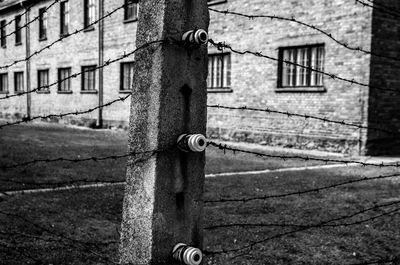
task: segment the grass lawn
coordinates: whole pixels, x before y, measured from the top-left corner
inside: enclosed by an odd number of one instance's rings
[[[204,264],[215,265],[235,264],[240,265],[275,264],[352,264],[389,259],[400,256],[400,200],[400,178],[366,181],[306,194],[243,202],[207,203],[205,210],[205,239],[206,251],[212,252],[243,247],[254,241],[266,240],[249,249],[207,256]],[[0,202],[0,264],[111,264],[117,255],[122,206],[123,187],[119,186],[24,195],[4,198]],[[125,153],[127,137],[124,132],[79,130],[60,127],[22,126],[0,130],[0,166],[34,159],[53,157],[102,156]],[[300,191],[364,177],[370,177],[395,173],[392,168],[351,167],[343,168],[294,172],[275,172],[253,176],[206,178],[204,200],[243,198]],[[109,160],[101,162],[39,164],[16,170],[0,170],[1,190],[7,190],[38,187],[34,183],[57,182],[84,178],[100,180],[124,180],[124,160]],[[278,159],[264,159],[248,155],[235,155],[207,149],[207,173],[300,166],[305,165],[303,161],[284,162]],[[355,213],[380,204],[388,206],[374,208],[359,215],[318,227],[311,226],[327,220]],[[219,228],[214,226],[238,223],[243,225]],[[32,183],[25,185],[6,181],[7,179]],[[244,226],[244,224],[261,223],[268,226]],[[396,260],[382,264],[400,264]],[[299,228],[304,230],[296,233],[288,233]],[[349,224],[346,226],[334,226],[337,224]],[[287,236],[278,236],[287,232]],[[377,216],[369,221],[362,221]],[[390,212],[384,216],[378,216]]]

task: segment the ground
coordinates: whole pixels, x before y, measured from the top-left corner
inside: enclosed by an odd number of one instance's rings
[[[271,169],[265,173],[210,177],[206,179],[204,198],[205,202],[205,264],[241,264],[245,265],[270,264],[399,264],[400,248],[400,182],[398,177],[386,177],[399,172],[395,167],[379,167],[345,166],[305,170],[288,170],[274,171],[274,169],[301,167],[308,165],[326,164],[322,161],[286,160],[278,158],[264,158],[246,154],[228,152],[208,147],[206,174]],[[123,192],[123,185],[48,192],[0,197],[0,264],[113,264],[117,259]],[[35,159],[99,157],[126,153],[127,137],[123,131],[77,129],[54,125],[13,126],[0,130],[0,168]],[[16,169],[0,169],[0,192],[42,188],[69,183],[84,184],[94,181],[119,182],[124,180],[126,160],[122,159],[110,159],[102,161],[40,163]],[[254,200],[242,201],[233,200],[250,198]],[[376,179],[358,181],[367,177]],[[247,247],[252,242],[259,242]]]

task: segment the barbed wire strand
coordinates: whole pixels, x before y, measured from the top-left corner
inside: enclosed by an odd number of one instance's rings
[[[21,17],[27,14],[27,12],[29,12],[31,8],[37,4],[38,3],[33,3],[28,7],[27,7],[23,13],[21,13],[20,17],[21,15]],[[0,30],[8,26],[14,22],[15,22],[16,18],[15,20],[15,17],[12,19],[3,26],[0,26]],[[60,0],[56,0],[58,1]]]
[[[25,58],[23,59],[15,60],[15,61],[11,63],[6,65],[0,66],[0,70],[8,68],[21,62],[27,61],[31,59],[33,57],[48,49],[49,49],[57,43],[62,41],[67,38],[75,35],[86,30],[87,29],[92,27],[96,24],[103,20],[112,15],[119,10],[120,10],[126,6],[125,2],[124,4],[111,11],[107,12],[106,13],[105,15],[83,27],[72,32],[61,36],[60,38],[45,46],[38,50],[37,50]]]
[[[14,34],[16,34],[16,32],[21,30],[27,27],[31,24],[33,23],[40,18],[40,15],[38,15],[31,20],[20,27],[19,26],[18,30],[15,30],[9,33],[2,37],[6,38]],[[55,0],[48,6],[44,9],[44,13],[45,13],[52,7],[56,4],[62,0]],[[31,9],[35,4],[32,5],[32,6],[27,9]],[[27,11],[25,11],[23,15],[26,14]]]
[[[383,13],[389,14],[390,15],[394,18],[400,18],[400,13],[395,11],[396,10],[390,10],[383,6],[371,1],[368,1],[372,4],[369,4],[365,2],[359,0],[355,0],[356,2],[366,7],[381,11]]]
[[[400,162],[390,163],[379,163],[381,164],[364,162],[356,160],[344,160],[338,159],[320,158],[307,156],[289,155],[281,155],[267,154],[259,152],[246,150],[241,149],[232,147],[225,144],[209,141],[208,144],[209,145],[224,151],[228,151],[244,153],[251,154],[261,157],[278,158],[284,160],[291,159],[295,159],[307,161],[319,161],[327,163],[331,162],[333,163],[350,164],[350,163],[354,164],[358,164],[362,166],[370,166],[383,168],[384,167],[391,167],[400,168]]]
[[[244,228],[249,227],[282,227],[280,228],[289,227],[300,227],[298,228],[314,227],[316,224],[299,224],[279,223],[231,223],[227,224],[220,224],[204,227],[205,230],[211,230],[238,227]],[[351,226],[358,225],[375,220],[382,217],[392,215],[399,214],[400,207],[391,210],[374,216],[351,222],[334,224],[325,224],[318,227],[321,228],[325,228],[346,227]]]
[[[5,211],[0,210],[0,214],[13,218],[19,219],[25,223],[29,224],[38,229],[41,231],[45,232],[48,234],[56,236],[63,240],[70,242],[69,246],[72,246],[78,249],[91,252],[100,258],[108,262],[110,262],[114,264],[118,264],[118,263],[105,256],[98,253],[97,253],[91,249],[91,246],[96,246],[96,243],[86,242],[81,241],[70,237],[63,233],[60,233],[49,229],[31,221],[24,217],[20,215],[13,213],[3,212]]]
[[[209,43],[214,46],[219,50],[222,51],[224,48],[229,50],[234,53],[242,55],[246,55],[247,54],[262,58],[297,66],[323,75],[332,78],[332,79],[347,82],[353,85],[357,85],[387,92],[391,92],[400,93],[400,90],[388,88],[382,88],[378,86],[375,86],[360,82],[354,79],[350,79],[339,76],[335,74],[330,73],[307,66],[302,65],[297,63],[286,60],[276,58],[271,56],[265,55],[260,52],[258,52],[247,50],[243,50],[243,51],[232,48],[232,46],[227,44],[223,42],[216,42],[209,38]]]
[[[279,20],[291,22],[307,27],[316,31],[326,36],[341,46],[345,47],[347,49],[360,52],[371,55],[396,61],[400,61],[400,58],[376,53],[369,50],[363,49],[362,47],[358,47],[352,46],[346,42],[341,41],[336,38],[330,33],[321,29],[314,25],[306,23],[297,19],[293,16],[289,18],[280,16],[272,15],[253,14],[251,15],[243,13],[226,10],[220,10],[212,8],[209,8],[209,10],[226,15],[231,15],[244,17],[250,19],[248,20],[253,20],[257,18],[267,18],[273,20]]]
[[[246,202],[258,200],[264,200],[276,198],[280,198],[298,195],[303,195],[305,194],[319,192],[325,190],[336,188],[342,186],[363,182],[368,181],[385,179],[392,178],[396,178],[400,177],[400,172],[395,174],[385,175],[381,175],[373,177],[366,177],[340,182],[333,184],[304,190],[277,194],[259,196],[239,198],[234,198],[214,200],[204,200],[203,203],[214,203],[237,202]]]
[[[66,78],[60,79],[50,84],[44,86],[40,86],[36,88],[29,91],[26,91],[22,92],[12,95],[8,95],[4,97],[1,97],[0,100],[8,99],[14,97],[21,96],[39,91],[42,89],[48,89],[53,86],[57,85],[69,79],[75,78],[87,72],[104,68],[114,63],[124,59],[132,55],[140,50],[147,48],[154,44],[162,44],[167,42],[167,40],[156,40],[144,44],[132,51],[128,52],[124,51],[123,55],[113,59],[110,59],[106,61],[102,64],[93,68],[72,74]]]
[[[395,202],[386,203],[378,205],[375,205],[353,213],[322,221],[316,224],[310,225],[306,227],[302,227],[298,229],[293,230],[281,233],[268,237],[259,240],[253,241],[249,243],[244,246],[235,248],[228,249],[224,249],[217,251],[206,251],[205,254],[210,255],[214,255],[225,254],[247,250],[251,251],[256,245],[262,244],[266,242],[271,240],[280,238],[285,236],[312,229],[313,228],[318,228],[330,223],[349,219],[369,211],[380,209],[386,207],[400,204],[400,201],[393,201]],[[396,210],[400,210],[400,207],[399,209]]]
[[[244,106],[237,107],[231,106],[226,106],[218,104],[208,105],[206,106],[209,108],[225,109],[232,110],[238,110],[251,111],[271,113],[285,115],[289,117],[298,117],[300,118],[317,120],[325,122],[337,124],[345,126],[354,127],[358,129],[362,129],[373,130],[378,131],[397,136],[399,136],[399,132],[397,132],[380,128],[362,125],[344,121],[346,120],[337,120],[329,119],[325,117],[321,117],[307,114],[302,114],[285,111],[276,110],[269,108],[259,108]]]

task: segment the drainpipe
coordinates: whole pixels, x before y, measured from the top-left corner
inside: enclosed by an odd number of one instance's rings
[[[31,118],[31,93],[29,93],[31,89],[31,84],[30,80],[31,74],[31,64],[30,60],[26,60],[26,89],[28,93],[27,94],[27,118]],[[30,21],[30,7],[24,6],[24,3],[21,3],[21,7],[25,8],[26,11],[25,16],[25,22],[27,26],[26,25],[25,36],[26,56],[26,58],[29,58],[31,53],[30,48],[30,25],[28,24]]]
[[[98,47],[99,45],[98,53],[99,51],[98,58],[98,64],[99,66],[103,65],[104,61],[104,20],[100,20],[98,28],[99,30],[98,34],[99,38],[98,40],[99,42]],[[99,103],[98,101],[99,106],[103,105],[103,83],[104,79],[103,74],[103,68],[99,68],[99,99]],[[103,127],[103,109],[101,106],[98,110],[98,118],[97,125],[99,128]],[[104,13],[104,0],[99,0],[99,18],[103,17]]]

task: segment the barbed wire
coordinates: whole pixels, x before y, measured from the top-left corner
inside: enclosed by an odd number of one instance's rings
[[[0,214],[13,218],[19,219],[20,220],[27,224],[31,225],[39,230],[48,234],[53,235],[61,239],[59,242],[66,245],[71,246],[77,249],[85,251],[89,251],[105,261],[110,262],[114,264],[119,264],[109,258],[96,252],[91,249],[94,245],[95,246],[95,248],[97,243],[86,242],[75,239],[70,237],[64,233],[60,233],[49,229],[31,221],[24,217],[20,215],[13,213],[3,212],[5,211],[0,210]],[[71,243],[68,244],[63,241],[63,240],[64,240]]]
[[[104,156],[100,157],[96,156],[92,156],[84,158],[68,158],[64,157],[43,159],[35,159],[30,161],[19,163],[12,165],[0,166],[0,169],[6,170],[18,168],[27,166],[39,163],[45,163],[64,162],[79,163],[88,161],[92,161],[97,162],[107,160],[115,160],[134,156],[150,154],[153,155],[170,150],[177,145],[175,145],[166,149],[162,149],[142,151],[137,151],[129,152],[124,154]]]
[[[214,105],[207,105],[208,108],[226,109],[231,110],[240,110],[253,111],[271,113],[285,115],[289,117],[298,117],[306,119],[312,119],[330,123],[333,123],[346,126],[354,127],[358,129],[362,129],[373,130],[383,132],[397,136],[399,136],[399,132],[368,126],[366,126],[354,123],[347,122],[344,120],[337,120],[329,119],[325,117],[321,117],[307,114],[302,114],[285,111],[276,110],[269,108],[259,108],[243,106],[239,107],[227,106],[216,104]]]
[[[211,230],[238,227],[244,228],[249,227],[278,227],[283,228],[287,227],[304,228],[313,227],[314,229],[315,224],[301,224],[279,223],[241,223],[237,222],[239,223],[220,224],[204,227],[205,230]],[[345,227],[358,225],[375,220],[382,217],[397,214],[400,212],[400,207],[391,210],[374,216],[351,222],[332,224],[324,224],[317,227],[320,228],[324,228]]]
[[[27,117],[15,122],[7,122],[4,124],[0,124],[0,129],[4,128],[5,127],[12,126],[20,124],[25,123],[39,119],[61,118],[68,116],[75,115],[75,116],[89,113],[94,111],[111,105],[117,102],[122,102],[126,100],[127,98],[131,96],[131,94],[126,95],[128,96],[120,97],[118,98],[108,102],[86,110],[80,111],[75,111],[57,114],[42,115],[34,116],[29,118]]]
[[[27,14],[27,12],[29,12],[31,8],[37,4],[38,3],[33,3],[28,7],[27,7],[23,13],[20,15],[23,16]],[[12,19],[4,25],[2,26],[0,26],[0,30],[8,26],[13,23],[16,19],[15,17]],[[56,0],[58,1],[60,0]]]
[[[364,7],[368,7],[373,9],[378,10],[382,12],[390,15],[394,18],[400,18],[400,12],[395,12],[397,11],[390,9],[386,9],[388,8],[380,4],[376,3],[373,1],[368,1],[372,4],[369,4],[365,2],[359,0],[355,0],[356,2],[364,6]]]
[[[280,238],[285,236],[312,229],[313,228],[319,228],[330,223],[336,222],[344,220],[350,219],[358,215],[360,215],[369,211],[380,209],[386,207],[400,204],[400,201],[396,201],[392,202],[378,205],[375,205],[353,213],[326,220],[321,222],[304,227],[301,227],[297,229],[281,233],[268,237],[259,240],[253,241],[243,246],[235,248],[228,249],[224,249],[217,251],[205,251],[205,254],[210,255],[214,255],[225,254],[247,250],[251,251],[256,245],[262,244],[266,242],[271,240]],[[400,211],[400,207],[395,210]]]
[[[33,57],[39,54],[45,50],[49,49],[57,43],[67,38],[75,35],[86,30],[86,29],[90,28],[101,21],[112,15],[119,10],[123,9],[126,5],[125,2],[124,4],[111,11],[108,12],[107,11],[105,15],[96,20],[95,20],[82,28],[76,30],[70,33],[63,35],[58,39],[47,45],[38,50],[37,50],[28,56],[26,58],[17,60],[11,63],[6,65],[0,66],[0,70],[8,68],[21,62],[27,61],[31,59]]]
[[[8,34],[2,37],[6,38],[27,27],[34,22],[40,18],[40,15],[38,15],[31,20],[20,27],[17,29],[19,30],[15,30]],[[62,0],[54,0],[50,5],[45,8],[43,13],[45,13],[52,7],[56,4]],[[32,6],[28,8],[28,10],[35,5],[34,3]],[[21,16],[26,14],[27,11],[25,11]],[[14,20],[15,22],[15,19]]]
[[[341,46],[345,47],[347,49],[360,52],[371,55],[396,61],[400,61],[400,58],[387,55],[378,54],[370,50],[363,49],[362,47],[358,47],[352,46],[347,42],[341,41],[336,38],[330,33],[321,29],[314,25],[306,23],[297,19],[293,16],[289,18],[280,16],[272,15],[253,14],[251,15],[243,13],[226,10],[220,10],[212,8],[209,8],[209,10],[226,15],[231,15],[244,17],[253,20],[257,18],[267,18],[273,20],[279,20],[292,22],[307,27],[316,31],[326,36]]]
[[[342,186],[368,181],[400,177],[400,173],[394,173],[396,174],[382,175],[371,177],[366,177],[354,179],[333,184],[304,190],[284,193],[278,194],[266,195],[249,197],[239,198],[224,199],[212,200],[204,200],[203,203],[214,203],[237,202],[246,202],[258,200],[264,200],[276,198],[281,198],[290,196],[301,195],[318,192],[325,190],[336,188]]]
[[[147,48],[154,44],[162,44],[167,42],[167,40],[154,40],[156,41],[151,41],[144,44],[137,48],[132,51],[128,52],[124,51],[123,55],[119,57],[112,59],[110,59],[106,61],[102,64],[93,68],[72,74],[66,78],[60,79],[50,84],[44,86],[40,86],[36,88],[29,91],[26,91],[18,93],[13,95],[9,95],[2,97],[0,97],[0,100],[3,100],[8,99],[14,97],[21,96],[39,91],[42,89],[46,88],[47,89],[51,87],[59,84],[69,79],[75,78],[87,72],[100,69],[109,66],[109,65],[122,60],[132,55],[140,50]]]
[[[209,43],[214,46],[221,51],[225,48],[236,54],[244,55],[249,54],[254,56],[271,60],[278,62],[282,62],[288,64],[293,65],[324,75],[336,80],[347,82],[353,85],[357,85],[383,91],[390,92],[400,93],[400,91],[395,89],[387,88],[382,88],[377,86],[373,86],[365,83],[360,82],[354,79],[350,79],[339,76],[335,74],[330,73],[307,66],[302,65],[297,63],[286,60],[276,58],[271,56],[265,55],[260,52],[258,52],[247,50],[242,51],[232,48],[232,46],[227,44],[223,42],[216,42],[209,38]]]
[[[400,168],[400,162],[390,163],[379,163],[381,164],[364,162],[356,160],[344,160],[338,159],[322,158],[306,156],[292,155],[281,155],[267,154],[259,152],[246,150],[232,147],[225,144],[213,142],[214,141],[208,141],[208,145],[209,145],[224,151],[228,151],[244,153],[251,154],[261,157],[278,158],[283,160],[294,159],[302,160],[307,161],[319,161],[327,163],[333,163],[350,164],[350,163],[354,164],[358,164],[362,166],[370,166],[383,168],[384,167],[391,167]]]

